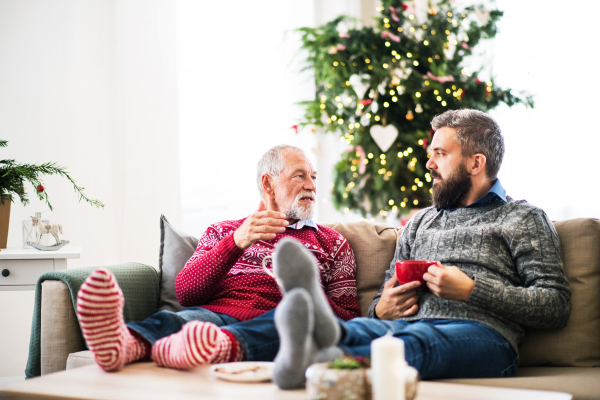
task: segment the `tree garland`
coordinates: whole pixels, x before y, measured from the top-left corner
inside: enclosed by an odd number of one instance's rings
[[[306,69],[314,70],[316,85],[315,100],[302,102],[306,112],[300,127],[315,126],[338,135],[349,147],[335,167],[332,195],[335,208],[357,211],[365,217],[380,215],[386,216],[390,211],[405,215],[412,208],[429,206],[432,179],[425,166],[428,159],[427,147],[431,140],[430,120],[447,110],[468,108],[488,111],[503,103],[510,106],[520,103],[533,107],[532,96],[526,93],[516,96],[510,90],[496,86],[493,81],[483,83],[478,77],[479,70],[470,74],[464,67],[466,61],[480,41],[493,38],[497,32],[496,24],[504,13],[473,6],[457,12],[447,0],[442,0],[435,6],[430,6],[426,19],[419,22],[411,2],[400,0],[383,0],[376,28],[346,29],[353,19],[341,16],[319,28],[301,28],[303,48],[308,52]]]

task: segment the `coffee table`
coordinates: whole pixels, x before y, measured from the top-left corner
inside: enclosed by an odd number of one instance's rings
[[[158,367],[152,362],[130,364],[117,373],[106,373],[94,365],[59,372],[20,382],[8,384],[0,388],[0,399],[70,399],[103,400],[125,399],[138,400],[201,400],[232,399],[273,400],[305,400],[309,398],[304,390],[282,391],[272,383],[236,383],[223,381],[211,375],[206,365],[190,371],[180,371]],[[573,396],[565,393],[544,391],[488,387],[436,382],[419,382],[417,400],[507,400],[570,400]]]

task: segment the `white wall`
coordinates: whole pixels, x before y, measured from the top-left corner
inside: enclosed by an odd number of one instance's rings
[[[87,266],[136,261],[157,266],[158,220],[161,212],[170,214],[170,218],[179,221],[178,131],[174,7],[167,2],[115,1],[1,1],[0,6],[0,129],[2,138],[9,141],[9,147],[0,151],[5,158],[13,158],[22,163],[54,161],[68,169],[89,197],[100,199],[107,206],[101,211],[79,200],[67,180],[57,177],[44,177],[44,183],[55,211],[51,219],[64,225],[64,239],[83,248],[82,259],[70,261],[70,266]],[[21,221],[36,211],[49,209],[34,197],[32,187],[25,186],[32,200],[30,205],[12,204],[8,246],[21,246]]]
[[[136,0],[108,1],[56,0],[51,2],[40,0],[0,0],[0,138],[9,141],[9,147],[0,149],[1,158],[15,159],[22,163],[56,162],[66,167],[89,197],[99,199],[107,206],[101,211],[79,200],[67,180],[56,177],[45,178],[44,183],[55,211],[51,220],[62,224],[64,231],[62,238],[83,249],[81,259],[68,261],[68,267],[100,266],[130,261],[142,262],[157,267],[159,236],[159,215],[165,212],[174,223],[180,223],[180,207],[175,28],[175,8],[173,2]],[[24,375],[34,292],[0,292],[0,310],[11,310],[0,315],[0,375]],[[36,211],[45,211],[48,207],[33,197],[28,207],[16,202],[12,206],[8,247],[21,247],[21,222]],[[28,193],[33,194],[33,187],[25,186]]]

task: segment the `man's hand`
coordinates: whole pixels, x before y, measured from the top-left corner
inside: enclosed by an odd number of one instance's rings
[[[417,304],[418,298],[416,288],[420,286],[420,282],[417,281],[404,284],[398,287],[394,287],[398,282],[396,274],[387,282],[386,282],[380,299],[375,308],[376,313],[378,318],[384,320],[395,320],[402,317],[406,317],[415,314],[419,308]]]
[[[248,217],[244,222],[234,233],[234,240],[237,247],[241,249],[245,249],[249,247],[258,240],[270,240],[275,238],[277,233],[281,233],[285,232],[285,227],[290,224],[287,220],[287,215],[278,211],[266,210],[265,201],[261,200],[257,211]]]
[[[474,286],[474,280],[472,279],[455,266],[445,266],[438,262],[437,265],[431,265],[428,270],[424,275],[424,279],[427,283],[427,285],[433,294],[440,298],[447,299],[465,301],[468,299]]]

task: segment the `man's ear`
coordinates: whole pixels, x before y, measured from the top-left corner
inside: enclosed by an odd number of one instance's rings
[[[474,176],[481,174],[486,172],[485,169],[487,161],[486,156],[480,153],[477,153],[472,156],[471,157],[472,161],[472,165],[469,172]]]
[[[273,184],[273,180],[271,176],[267,174],[263,174],[261,178],[261,181],[264,193],[265,193],[270,196],[273,196],[274,194]]]

